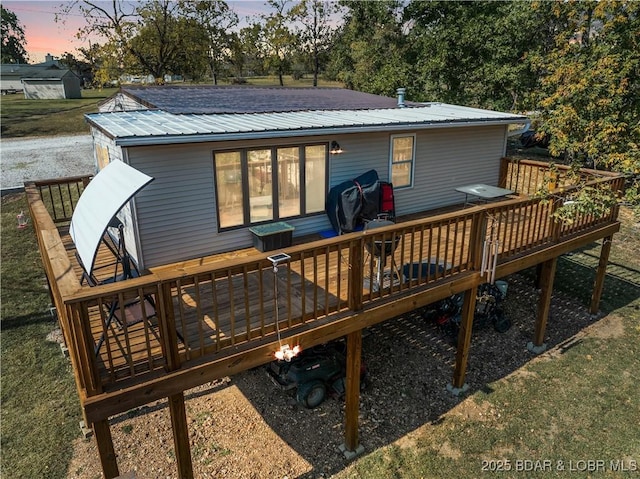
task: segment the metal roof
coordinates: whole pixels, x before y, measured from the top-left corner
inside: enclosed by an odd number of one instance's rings
[[[121,87],[120,92],[144,106],[176,114],[264,113],[296,111],[323,110],[352,110],[394,108],[397,104],[397,99],[348,89],[333,87],[314,87],[240,86],[236,85],[228,86],[198,85],[200,86]],[[408,106],[417,105],[417,103],[405,102]]]
[[[397,108],[382,108],[367,110],[321,110],[263,113],[221,114],[175,114],[159,110],[144,110],[97,113],[85,115],[89,123],[113,139],[121,146],[132,146],[285,137],[401,130],[500,124],[523,123],[530,122],[525,116],[440,103],[428,103],[415,107]]]

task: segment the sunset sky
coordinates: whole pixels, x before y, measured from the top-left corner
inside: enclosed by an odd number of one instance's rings
[[[45,1],[16,0],[2,2],[4,8],[15,13],[25,32],[27,42],[26,47],[30,63],[39,63],[44,61],[45,55],[49,53],[56,57],[68,52],[76,55],[78,47],[89,47],[88,40],[80,40],[75,37],[79,27],[84,26],[84,19],[80,13],[65,17],[65,22],[55,22],[55,14],[60,11],[60,5],[66,3],[59,0]],[[263,1],[241,0],[227,2],[241,20],[261,12],[268,11]],[[100,2],[108,4],[111,2]]]

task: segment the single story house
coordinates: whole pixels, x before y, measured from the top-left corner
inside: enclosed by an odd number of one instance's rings
[[[332,228],[324,208],[329,188],[374,169],[381,180],[394,184],[396,214],[404,215],[463,202],[464,196],[454,188],[474,183],[498,184],[500,159],[505,155],[510,124],[527,128],[529,121],[525,116],[439,103],[420,103],[405,101],[403,88],[396,99],[338,88],[299,88],[228,86],[165,87],[125,87],[101,105],[100,112],[86,115],[93,136],[98,170],[113,161],[122,161],[154,179],[121,210],[119,217],[125,226],[126,243],[134,261],[141,269],[252,246],[251,227],[283,221],[295,228],[294,236],[316,233]]]

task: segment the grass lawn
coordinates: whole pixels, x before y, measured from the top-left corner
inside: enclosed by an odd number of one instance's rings
[[[21,211],[27,211],[25,195],[11,195],[2,198],[1,226],[2,230],[1,255],[1,311],[0,332],[1,434],[0,475],[4,478],[64,478],[72,452],[72,440],[79,436],[80,410],[70,364],[62,355],[59,345],[46,339],[48,334],[58,326],[49,311],[50,300],[32,226],[18,231],[16,216]]]
[[[22,94],[7,95],[1,96],[1,133],[3,138],[27,137],[32,136],[53,136],[57,135],[89,133],[89,128],[84,118],[84,113],[98,112],[97,103],[113,94],[117,88],[98,90],[82,90],[82,99],[38,100],[26,100]]]

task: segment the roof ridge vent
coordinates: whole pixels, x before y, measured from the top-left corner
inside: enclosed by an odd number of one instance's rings
[[[398,108],[405,108],[406,106],[405,101],[405,97],[406,89],[404,88],[398,88],[397,91],[397,104]]]

